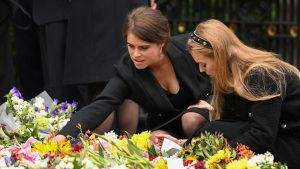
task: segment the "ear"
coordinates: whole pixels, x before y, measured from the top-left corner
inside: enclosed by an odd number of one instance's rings
[[[165,45],[165,43],[162,43],[161,45],[160,52],[161,54]]]

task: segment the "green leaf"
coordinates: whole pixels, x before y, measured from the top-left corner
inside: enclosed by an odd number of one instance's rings
[[[139,149],[132,141],[128,139],[127,142],[128,140],[128,148],[129,152],[133,154],[137,154],[139,156],[145,156],[143,154],[143,150]]]

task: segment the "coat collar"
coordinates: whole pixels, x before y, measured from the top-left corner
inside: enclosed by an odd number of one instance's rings
[[[197,70],[197,68],[193,63],[189,63],[189,58],[186,57],[191,57],[190,55],[179,49],[174,45],[170,44],[169,44],[167,48],[167,52],[173,65],[175,72],[176,70],[176,75],[183,81],[191,91],[195,100],[200,98],[201,95],[205,96],[205,92],[204,88],[200,90],[199,87],[203,86],[205,84],[200,84],[199,80],[197,80],[197,75],[195,74]],[[144,90],[148,92],[148,93],[151,97],[153,102],[157,105],[161,105],[160,109],[165,109],[166,111],[171,109],[174,110],[175,108],[174,107],[169,100],[167,96],[161,87],[159,83],[148,69],[143,69],[145,70],[138,70],[136,75],[137,75],[140,80],[140,82],[144,88]]]

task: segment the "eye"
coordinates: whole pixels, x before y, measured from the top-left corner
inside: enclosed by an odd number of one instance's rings
[[[135,47],[131,44],[127,44],[127,47],[129,48],[133,48]]]
[[[142,50],[146,50],[150,47],[148,46],[140,46],[139,49]]]

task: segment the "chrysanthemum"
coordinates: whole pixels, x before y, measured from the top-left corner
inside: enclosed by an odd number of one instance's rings
[[[147,150],[151,145],[150,144],[150,140],[151,132],[149,131],[145,131],[139,134],[134,134],[131,139],[132,142],[136,145],[137,145],[137,147],[143,150]]]
[[[244,159],[236,160],[235,160],[229,163],[226,167],[226,169],[247,169],[247,158],[242,158]]]

